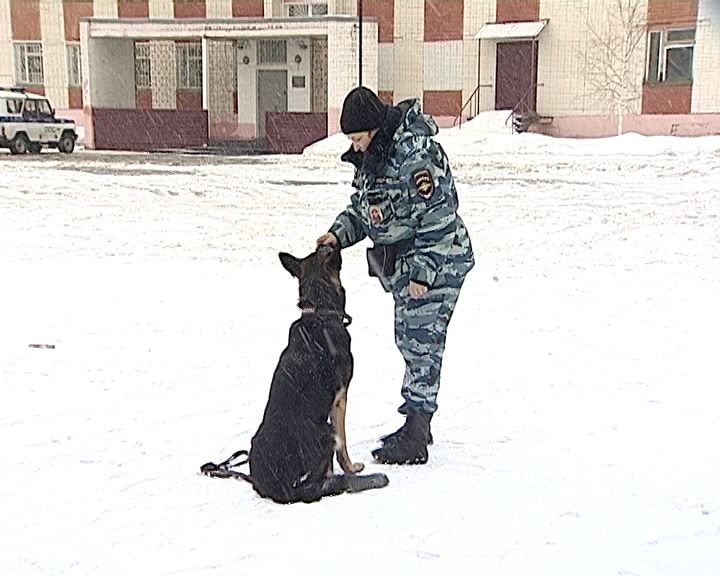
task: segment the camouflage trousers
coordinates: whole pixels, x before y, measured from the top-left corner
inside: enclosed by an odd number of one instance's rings
[[[437,399],[440,383],[440,376],[448,326],[454,311],[467,270],[460,273],[455,270],[439,274],[433,286],[423,298],[411,299],[406,289],[393,293],[395,301],[395,342],[405,361],[406,366],[401,393],[405,401],[398,410],[405,415],[408,408],[423,412],[434,413],[437,409]]]

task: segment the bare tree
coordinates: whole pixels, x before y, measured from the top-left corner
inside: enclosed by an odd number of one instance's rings
[[[588,18],[589,42],[586,57],[588,81],[594,97],[607,106],[608,111],[616,114],[618,135],[623,134],[623,121],[626,114],[631,113],[642,95],[642,70],[644,42],[646,35],[646,12],[647,0],[615,0],[613,7],[609,9],[603,22],[598,25],[593,25]]]

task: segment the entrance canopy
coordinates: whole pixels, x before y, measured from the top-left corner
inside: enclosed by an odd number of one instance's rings
[[[475,36],[475,39],[486,40],[502,40],[525,39],[532,39],[537,37],[548,23],[547,19],[538,21],[502,23],[488,23],[482,26]]]

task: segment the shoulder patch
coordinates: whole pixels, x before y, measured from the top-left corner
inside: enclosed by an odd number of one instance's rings
[[[417,194],[422,198],[426,200],[432,196],[434,191],[434,182],[429,170],[425,169],[417,171],[413,174],[412,178]]]

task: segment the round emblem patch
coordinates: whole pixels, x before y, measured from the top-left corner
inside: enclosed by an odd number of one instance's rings
[[[382,211],[379,206],[369,206],[369,217],[372,224],[376,226],[380,224],[383,220],[383,215]]]

